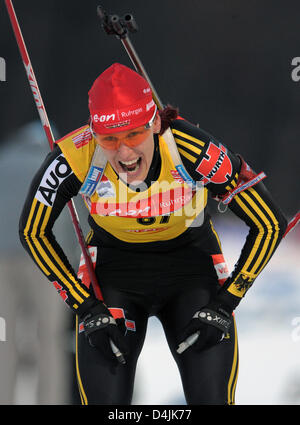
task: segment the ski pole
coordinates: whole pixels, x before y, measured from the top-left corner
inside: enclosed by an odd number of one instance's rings
[[[14,8],[11,0],[5,0],[6,6],[13,29],[20,52],[25,68],[28,79],[38,111],[42,125],[49,143],[51,151],[55,142],[44,104],[41,96],[36,78],[32,66],[29,56],[22,34]],[[97,279],[89,252],[85,242],[82,230],[80,226],[78,215],[73,201],[72,199],[67,203],[73,224],[85,261],[91,282],[95,295],[99,300],[103,301],[103,297]],[[113,343],[111,339],[110,342],[112,350],[120,363],[125,364],[126,362],[122,354],[117,347]]]
[[[31,63],[26,47],[21,31],[11,0],[5,0],[6,5],[13,29],[21,55],[29,82],[42,124],[51,149],[52,150],[55,142],[44,104],[40,93],[38,85]],[[99,300],[103,301],[103,297],[96,276],[88,249],[86,245],[73,200],[71,200],[67,203],[78,241],[81,247],[89,275],[95,295]],[[112,340],[110,340],[112,350],[120,363],[125,364],[126,362],[124,356],[114,344]]]
[[[11,0],[5,0],[6,6],[19,49],[25,68],[28,79],[33,95],[40,118],[43,127],[51,149],[52,150],[55,142],[44,104],[40,92],[25,43],[22,34],[14,8]],[[91,281],[93,289],[97,298],[103,301],[103,298],[94,270],[89,252],[86,245],[73,200],[71,200],[67,203],[78,241],[81,247]]]

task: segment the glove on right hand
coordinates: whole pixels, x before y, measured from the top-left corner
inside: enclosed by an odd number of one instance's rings
[[[112,340],[115,345],[123,355],[128,355],[129,351],[125,339],[124,333],[122,333],[121,328],[113,317],[108,309],[103,302],[99,302],[98,304],[89,310],[88,314],[83,317],[85,334],[91,346],[97,348],[106,359],[110,363],[116,364],[118,361],[111,348],[110,339]]]
[[[232,311],[228,311],[223,308],[217,302],[212,302],[207,305],[196,312],[191,320],[184,329],[181,336],[181,341],[183,341],[200,330],[200,335],[196,341],[192,346],[193,350],[200,351],[207,349],[220,342],[221,342],[224,336],[229,330],[232,320]]]

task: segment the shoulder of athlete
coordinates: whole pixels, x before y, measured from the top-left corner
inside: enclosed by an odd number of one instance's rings
[[[95,149],[96,143],[88,125],[85,125],[69,133],[60,139],[56,143],[62,152],[77,178],[82,182],[83,182],[89,169],[91,160]]]
[[[77,195],[78,191],[82,184],[79,179],[75,175],[71,167],[65,157],[59,146],[55,144],[52,151],[48,153],[48,154],[39,168],[36,172],[32,180],[28,194],[26,204],[31,203],[33,198],[48,206],[52,206],[57,198],[59,198],[58,194],[62,195],[65,200]]]
[[[235,186],[241,166],[241,162],[239,157],[222,143],[209,133],[195,125],[183,119],[178,119],[172,122],[171,129],[180,155],[184,165],[191,176],[196,181],[200,181],[214,194],[223,194],[230,190]]]

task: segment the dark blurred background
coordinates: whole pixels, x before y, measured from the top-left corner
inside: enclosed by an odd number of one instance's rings
[[[109,12],[123,14],[132,11],[139,25],[139,32],[131,38],[155,87],[164,103],[169,102],[179,107],[182,115],[213,134],[234,151],[241,153],[257,171],[264,170],[268,176],[266,183],[287,214],[292,215],[298,206],[298,160],[300,152],[300,126],[299,122],[300,84],[292,80],[292,58],[300,56],[299,1],[255,0],[244,2],[237,0],[188,0],[184,2],[167,0],[143,2],[136,0],[102,0],[102,4]],[[113,36],[107,36],[100,27],[96,14],[98,0],[80,1],[61,1],[17,0],[14,4],[49,117],[56,126],[60,136],[84,124],[88,116],[87,93],[95,78],[114,61],[132,66],[120,42]],[[3,1],[0,10],[1,27],[0,56],[6,60],[8,81],[0,83],[1,103],[1,131],[0,142],[4,144],[7,134],[36,117],[35,106]]]
[[[133,13],[140,29],[131,39],[162,101],[179,107],[181,115],[211,133],[229,148],[243,156],[256,171],[264,171],[268,177],[264,182],[289,218],[299,209],[299,191],[300,123],[298,118],[300,107],[300,83],[292,78],[293,58],[300,57],[299,0],[252,0],[245,2],[238,0],[188,0],[184,2],[167,0],[142,1],[138,0],[103,0],[99,3],[109,12],[118,14]],[[18,220],[28,187],[34,173],[49,149],[39,121],[35,105],[3,0],[0,4],[0,56],[6,61],[6,81],[0,81],[0,185],[1,191],[0,214],[0,284],[0,316],[7,320],[7,340],[0,350],[0,404],[11,403],[45,404],[68,403],[79,403],[74,377],[74,362],[73,320],[51,287],[41,282],[40,274],[20,245],[17,234]],[[49,118],[57,139],[86,123],[88,116],[87,93],[96,77],[115,61],[132,66],[119,40],[104,33],[96,15],[97,0],[80,1],[54,0],[15,0],[14,5]],[[77,268],[80,252],[67,213],[60,224],[64,231],[56,233],[61,237],[72,265]],[[65,382],[64,377],[68,372],[71,384]],[[39,325],[41,314],[46,322]],[[28,343],[28,329],[31,329],[31,338]],[[216,203],[210,208],[216,214]],[[85,214],[79,205],[81,219]],[[85,222],[81,220],[83,228],[87,230]],[[39,341],[37,348],[31,341]],[[39,359],[44,360],[37,366]]]

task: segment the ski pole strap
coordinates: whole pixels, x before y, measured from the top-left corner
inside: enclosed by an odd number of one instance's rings
[[[217,328],[223,332],[223,333],[227,333],[230,327],[232,320],[231,321],[231,316],[229,315],[223,310],[223,314],[219,312],[217,312],[208,308],[204,308],[199,311],[198,311],[194,314],[193,318],[198,319],[202,322],[206,324],[211,325]]]
[[[88,335],[91,333],[100,329],[104,329],[105,328],[109,325],[117,325],[115,319],[111,316],[103,314],[99,314],[95,316],[89,315],[84,319],[84,326],[85,334]]]

